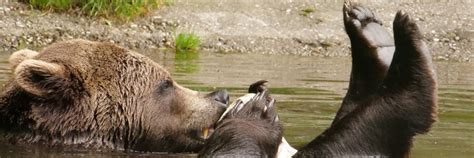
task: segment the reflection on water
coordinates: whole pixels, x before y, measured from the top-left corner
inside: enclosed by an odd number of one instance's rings
[[[289,142],[296,147],[300,147],[311,140],[329,126],[336,112],[347,89],[351,62],[350,58],[327,58],[269,55],[241,54],[201,53],[189,54],[176,54],[172,52],[154,51],[143,53],[148,56],[169,70],[177,82],[186,87],[197,90],[207,92],[217,89],[227,89],[231,94],[231,100],[246,93],[249,84],[261,79],[269,80],[271,93],[276,98],[278,111],[285,128],[285,135]],[[474,155],[474,74],[473,70],[474,64],[470,63],[442,62],[435,62],[439,81],[439,121],[434,126],[430,133],[416,137],[412,157],[468,157]],[[59,149],[52,149],[25,147],[17,147],[4,144],[0,144],[0,155],[44,156],[55,157],[71,156],[102,157],[116,156],[121,157],[146,156],[180,157],[193,155],[172,155],[125,153],[106,153]],[[0,57],[0,82],[4,83],[12,74],[6,62],[8,55],[4,52]]]
[[[175,72],[180,73],[186,73],[188,74],[193,73],[199,71],[197,64],[194,62],[192,61],[195,61],[199,59],[199,53],[195,52],[184,52],[180,51],[182,52],[176,52],[175,55],[175,64],[177,65],[181,65],[178,67],[176,67]]]

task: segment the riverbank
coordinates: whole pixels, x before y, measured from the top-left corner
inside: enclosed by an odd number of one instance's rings
[[[178,0],[177,0],[172,5],[163,7],[147,16],[129,23],[122,24],[98,18],[80,17],[68,14],[48,13],[30,9],[27,5],[14,2],[0,2],[0,49],[9,52],[26,47],[41,47],[59,41],[76,38],[83,38],[92,40],[112,42],[133,49],[173,48],[174,44],[174,34],[182,32],[193,32],[202,38],[202,48],[211,51],[249,53],[280,54],[333,57],[349,56],[349,41],[343,29],[341,11],[342,2],[325,3],[313,2],[303,0],[281,1],[276,2],[267,0],[257,1]],[[385,25],[389,28],[397,10],[401,9],[410,13],[418,22],[433,53],[434,59],[470,62],[474,62],[474,56],[472,52],[474,37],[474,19],[473,6],[471,1],[415,3],[402,1],[396,3],[390,2],[366,3],[375,12]]]

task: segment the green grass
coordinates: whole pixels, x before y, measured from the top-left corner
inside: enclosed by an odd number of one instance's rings
[[[148,12],[161,6],[167,0],[19,0],[22,2],[29,4],[34,8],[43,10],[60,12],[71,11],[76,11],[78,10],[80,14],[110,18],[116,18],[127,21],[139,16],[145,15]]]
[[[42,9],[45,10],[49,10],[64,11],[70,9],[70,5],[71,7],[73,5],[73,1],[69,0],[22,0],[20,1],[25,2],[36,8]]]
[[[177,52],[188,51],[193,51],[198,49],[200,45],[201,42],[198,36],[192,33],[181,33],[177,35],[175,39],[176,49]]]

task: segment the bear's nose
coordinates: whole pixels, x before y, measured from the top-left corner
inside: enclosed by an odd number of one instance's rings
[[[212,92],[211,95],[214,100],[222,103],[226,105],[228,104],[229,100],[229,95],[227,91],[225,90],[217,90],[219,91]]]

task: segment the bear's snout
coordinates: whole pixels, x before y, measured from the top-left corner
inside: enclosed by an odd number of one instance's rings
[[[225,104],[223,105],[227,105],[229,101],[229,95],[227,91],[225,90],[217,90],[219,91],[215,91],[209,94],[211,97],[212,98],[216,101]]]

